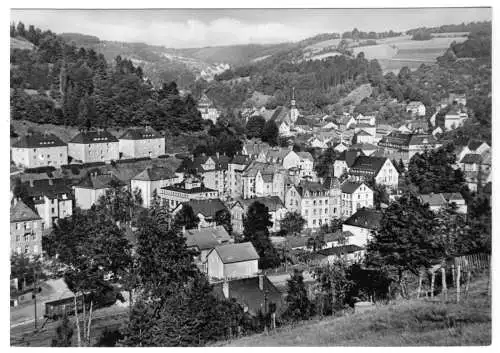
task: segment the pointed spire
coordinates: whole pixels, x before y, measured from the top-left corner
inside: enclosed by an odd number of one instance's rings
[[[292,87],[292,93],[291,106],[292,108],[295,107],[295,87]]]

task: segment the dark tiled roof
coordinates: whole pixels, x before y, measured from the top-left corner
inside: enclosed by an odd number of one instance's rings
[[[409,145],[412,134],[405,134],[398,131],[392,131],[391,133],[383,137],[381,141],[380,140],[379,145],[383,145],[387,144],[396,145],[401,147],[406,146],[406,147]]]
[[[252,243],[250,242],[243,243],[229,244],[222,245],[215,247],[213,251],[216,251],[220,258],[223,263],[226,264],[246,261],[257,260],[260,258]]]
[[[348,254],[356,252],[365,249],[355,244],[346,244],[348,245],[343,245],[335,247],[328,248],[317,251],[318,254],[326,256],[335,255]]]
[[[153,139],[157,139],[162,138],[162,136],[152,128],[142,128],[140,129],[129,129],[118,139],[134,140]]]
[[[312,153],[306,152],[296,152],[297,155],[303,159],[307,159],[311,161],[314,161],[314,159],[311,154]]]
[[[357,182],[355,182],[349,181],[348,180],[341,184],[341,189],[342,193],[351,194],[357,190],[363,183]]]
[[[83,131],[76,135],[70,142],[71,143],[87,144],[98,143],[103,143],[118,142],[118,139],[110,133],[105,130],[103,131]]]
[[[61,194],[66,194],[68,198],[71,198],[71,181],[67,179],[63,178],[58,178],[54,179],[46,179],[32,180],[31,183],[27,181],[23,183],[26,188],[29,195],[36,198],[42,196],[46,196],[51,199],[58,198]]]
[[[300,183],[296,188],[300,195],[304,197],[304,192],[307,191],[311,193],[316,192],[324,192],[328,190],[320,183],[318,182],[311,182],[302,180]]]
[[[461,201],[465,201],[463,197],[460,193],[456,192],[454,193],[442,193],[443,197],[449,202]]]
[[[191,206],[195,215],[200,214],[207,218],[214,218],[218,212],[224,210],[228,210],[224,204],[221,200],[217,198],[218,199],[198,200],[191,200],[185,204]]]
[[[426,135],[415,134],[413,135],[412,135],[410,140],[409,145],[419,145],[430,144],[434,144],[437,142],[434,136],[432,135],[424,134]]]
[[[429,206],[442,206],[446,205],[447,202],[444,197],[443,194],[439,193],[436,194],[433,193],[429,194],[423,194],[419,196],[420,199],[423,204],[429,204]]]
[[[251,160],[248,156],[242,155],[235,155],[230,162],[232,164],[236,164],[245,165],[250,163],[251,161]]]
[[[187,247],[196,247],[200,250],[207,250],[212,249],[219,245],[231,242],[232,240],[227,232],[224,227],[218,227],[216,228],[211,228],[197,229],[187,230],[184,235],[186,239],[186,243]]]
[[[255,202],[258,202],[265,205],[268,209],[270,212],[274,212],[279,209],[286,207],[278,196],[269,196],[267,197],[260,197],[248,199],[244,199],[237,201],[239,202],[243,205],[244,209],[246,209]]]
[[[215,192],[216,190],[205,187],[203,184],[199,187],[195,187],[190,189],[186,189],[184,184],[186,183],[183,182],[169,186],[163,187],[162,189],[179,192],[188,194],[192,194],[206,192]]]
[[[11,206],[10,211],[10,222],[18,222],[36,220],[40,220],[41,218],[36,212],[26,205],[23,201],[19,200],[14,206]]]
[[[483,142],[478,140],[470,140],[468,143],[468,147],[471,151],[475,151],[476,149],[480,147]]]
[[[154,166],[149,166],[151,167],[148,167],[143,171],[134,177],[133,178],[132,180],[152,181],[172,179],[176,177],[175,173],[170,170],[171,169]]]
[[[80,181],[75,187],[91,189],[101,189],[110,188],[114,185],[121,186],[127,185],[119,179],[113,175],[93,175],[89,173],[89,174]]]
[[[377,175],[385,163],[387,158],[383,157],[359,156],[351,167],[350,174],[356,174],[360,172],[368,172]]]
[[[263,287],[261,291],[259,284],[259,276],[254,277],[238,279],[228,281],[229,297],[235,299],[237,303],[248,309],[248,313],[254,316],[260,311],[264,312],[265,310],[264,306],[267,301],[268,306],[272,302],[276,305],[276,309],[279,310],[283,304],[283,298],[281,293],[266,276],[263,276],[262,281]],[[223,289],[223,282],[214,285],[214,291],[217,297],[224,298]]]
[[[480,154],[468,153],[470,154],[467,154],[461,159],[460,163],[473,164],[480,164],[482,161],[482,157]]]
[[[339,160],[345,161],[349,168],[350,167],[354,164],[354,163],[358,157],[363,155],[365,154],[361,151],[357,150],[348,150],[341,152],[341,153],[338,159]]]
[[[361,208],[354,214],[345,221],[344,224],[349,225],[375,230],[380,226],[380,222],[382,218],[383,214],[379,211],[365,208]]]
[[[36,133],[34,134],[21,137],[18,141],[13,144],[13,147],[18,148],[35,148],[52,147],[67,146],[67,144],[65,143],[56,136],[50,133],[45,134]]]

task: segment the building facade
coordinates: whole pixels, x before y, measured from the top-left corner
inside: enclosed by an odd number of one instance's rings
[[[119,139],[119,148],[120,158],[124,159],[131,158],[144,158],[142,157],[156,158],[161,155],[165,155],[165,138],[150,127],[142,129],[128,129]]]
[[[10,254],[16,254],[30,257],[31,256],[42,255],[42,219],[37,213],[26,205],[23,201],[14,199],[11,204],[10,211]]]
[[[58,137],[52,134],[40,134],[36,133],[25,136],[19,139],[11,148],[12,160],[17,166],[25,168],[32,168],[50,166],[57,168],[68,163],[68,145],[60,140]]]
[[[68,144],[68,155],[73,158],[74,161],[80,161],[81,163],[108,162],[119,159],[119,140],[106,130],[90,130],[88,131],[82,131],[71,140]]]

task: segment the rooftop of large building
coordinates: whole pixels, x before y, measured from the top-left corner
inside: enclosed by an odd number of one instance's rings
[[[22,137],[13,144],[13,148],[40,148],[59,147],[68,146],[63,141],[53,134],[49,133],[43,133],[45,134],[37,133],[33,133],[35,134],[30,134]]]
[[[345,225],[349,225],[374,230],[378,229],[383,216],[382,212],[372,209],[365,208],[361,208],[344,222]]]
[[[118,139],[106,130],[89,130],[87,131],[82,131],[71,139],[70,143],[83,144],[105,143],[118,142]]]
[[[149,128],[139,128],[129,129],[118,139],[123,140],[142,140],[155,139],[159,139],[164,138],[158,132],[153,129],[148,127]]]

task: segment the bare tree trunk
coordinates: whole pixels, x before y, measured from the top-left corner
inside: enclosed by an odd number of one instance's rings
[[[431,298],[435,297],[434,296],[434,292],[435,276],[435,272],[436,271],[432,272],[431,281]]]
[[[460,299],[460,285],[461,267],[459,263],[457,267],[456,285],[456,302],[459,303]]]
[[[455,284],[455,266],[456,265],[452,264],[452,277],[453,287]]]
[[[81,337],[79,319],[78,315],[77,302],[77,298],[75,293],[74,299],[74,303],[75,317],[77,329],[77,333],[78,347],[81,347]]]
[[[85,326],[86,320],[86,310],[85,295],[86,294],[82,293],[83,312],[83,316],[82,320],[83,324],[83,338],[85,342],[86,332],[86,324]]]
[[[446,303],[447,299],[447,290],[446,275],[446,271],[444,267],[441,268],[442,282],[442,290],[443,302]]]
[[[88,324],[87,333],[87,338],[88,346],[90,346],[90,331],[91,327],[92,315],[93,302],[91,301],[90,305],[89,314]]]
[[[129,292],[129,313],[133,312],[132,311],[132,295],[133,297],[132,289],[130,289]]]

